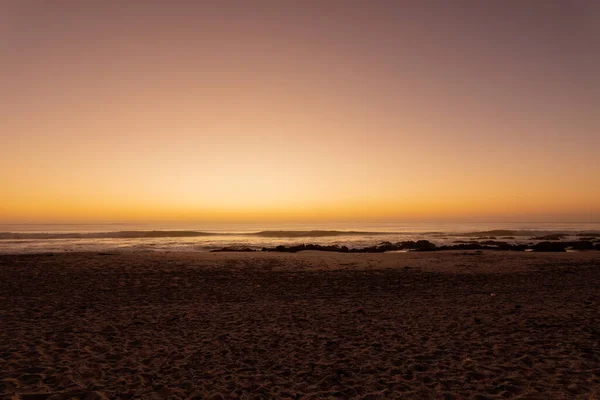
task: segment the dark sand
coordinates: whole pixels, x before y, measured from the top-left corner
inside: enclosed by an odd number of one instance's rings
[[[15,399],[211,398],[216,399],[305,398],[309,399],[348,398],[484,399],[488,398],[567,399],[600,399],[600,252],[555,254],[486,252],[482,254],[449,252],[377,254],[304,253],[292,254],[180,254],[176,253],[21,255],[0,257],[0,398]]]

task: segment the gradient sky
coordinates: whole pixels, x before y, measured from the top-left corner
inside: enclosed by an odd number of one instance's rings
[[[67,222],[167,220],[427,220],[446,219],[600,221],[600,2],[594,0],[444,1],[66,1],[5,0],[0,2],[0,222]]]

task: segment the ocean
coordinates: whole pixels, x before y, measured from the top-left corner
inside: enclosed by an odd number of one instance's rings
[[[213,224],[191,223],[103,224],[0,224],[0,254],[25,253],[120,251],[210,251],[226,247],[259,249],[281,245],[313,244],[346,246],[350,248],[359,248],[377,245],[382,242],[396,242],[412,240],[428,240],[438,245],[450,244],[463,241],[492,238],[515,244],[531,243],[534,238],[551,234],[565,234],[564,240],[576,240],[587,234],[600,234],[600,223],[425,223],[374,222],[370,223],[326,223]]]

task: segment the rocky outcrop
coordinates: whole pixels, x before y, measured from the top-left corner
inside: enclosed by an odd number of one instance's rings
[[[594,245],[591,241],[587,241],[583,240],[582,241],[574,242],[570,247],[574,250],[592,250],[596,247]]]
[[[563,242],[555,242],[543,241],[545,242],[540,242],[532,246],[532,250],[535,252],[565,252],[567,247],[565,243]]]
[[[253,252],[257,251],[257,250],[246,247],[223,247],[223,248],[211,250],[211,252]]]
[[[538,252],[565,252],[568,248],[579,251],[592,250],[600,250],[600,243],[594,243],[590,241],[576,241],[572,242],[560,241],[543,241],[538,243],[520,244],[511,244],[506,242],[491,240],[481,242],[473,241],[468,241],[447,245],[443,245],[439,246],[427,240],[420,240],[418,241],[406,241],[394,243],[388,242],[382,242],[375,246],[359,248],[348,248],[347,246],[333,245],[306,244],[292,245],[289,246],[281,245],[274,247],[266,247],[262,248],[262,252],[281,252],[294,253],[302,251],[320,251],[346,253],[380,253],[407,250],[412,251],[476,250],[507,251],[523,251],[528,250]],[[246,247],[225,247],[221,249],[213,250],[211,252],[226,252],[230,251],[239,252],[252,252],[257,250]]]

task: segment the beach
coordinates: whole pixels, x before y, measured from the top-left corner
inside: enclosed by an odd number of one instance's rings
[[[305,251],[297,253],[118,252],[0,255],[0,399],[270,399],[600,399],[600,255],[599,251],[552,253],[485,251],[406,252],[375,254],[351,254]]]

